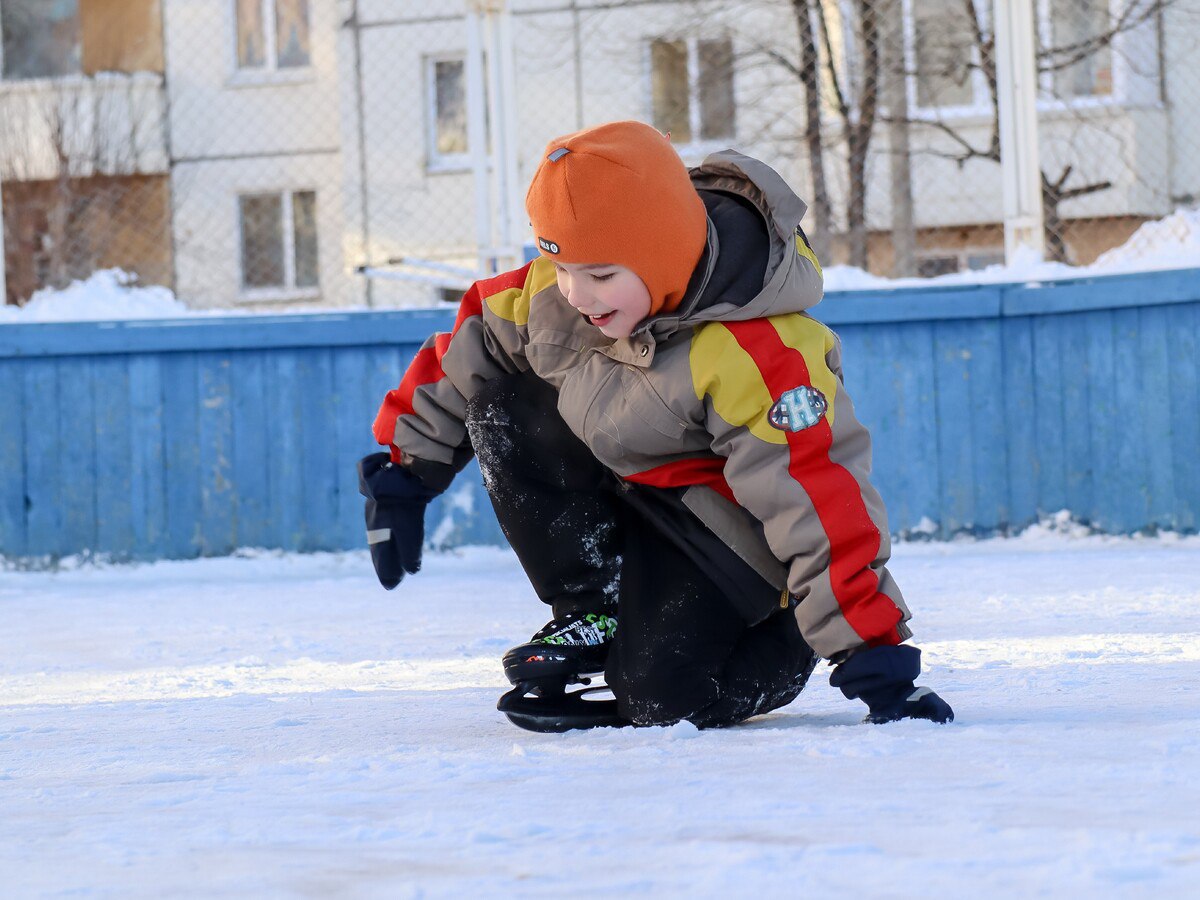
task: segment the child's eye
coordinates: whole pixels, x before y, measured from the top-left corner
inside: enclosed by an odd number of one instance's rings
[[[593,274],[592,276],[594,280],[601,282],[607,281],[613,278],[616,273],[606,273],[608,274],[599,275]]]

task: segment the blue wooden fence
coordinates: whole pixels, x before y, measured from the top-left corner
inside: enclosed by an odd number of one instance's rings
[[[87,552],[141,560],[227,554],[242,546],[325,551],[363,546],[363,530],[353,462],[375,448],[369,429],[378,405],[430,332],[451,327],[453,310],[0,326],[0,556],[29,561]],[[1200,504],[1200,362],[1200,269],[1040,284],[831,294],[815,312],[843,338],[847,386],[875,439],[875,480],[888,504],[892,529],[901,533],[932,521],[939,536],[1019,528],[1063,507],[1101,530],[1125,533],[1153,527],[1195,532]],[[503,541],[473,466],[429,512],[429,535],[442,544]]]

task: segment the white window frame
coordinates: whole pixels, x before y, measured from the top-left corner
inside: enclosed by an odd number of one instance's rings
[[[320,193],[315,186],[283,187],[256,187],[239,190],[234,194],[234,213],[238,238],[237,255],[238,301],[245,303],[318,299],[321,295],[321,231],[319,225]],[[243,265],[245,243],[244,222],[241,213],[241,197],[262,195],[281,195],[281,230],[283,245],[284,284],[276,286],[246,287]],[[318,212],[317,241],[317,284],[312,286],[296,287],[294,197],[295,193],[313,193],[316,200]]]
[[[971,50],[971,62],[974,67],[971,73],[971,79],[973,102],[950,106],[922,106],[919,102],[918,75],[914,74],[906,78],[908,105],[913,119],[965,118],[991,115],[991,107],[987,100],[987,87],[985,77],[980,67],[981,63],[978,47],[972,41]],[[917,64],[915,22],[912,5],[922,0],[903,0],[904,57],[906,70],[915,73]],[[973,0],[976,11],[981,14],[984,27],[991,27],[991,9],[986,0]],[[1036,4],[1042,0],[1033,0]]]
[[[258,0],[264,25],[264,48],[265,64],[259,68],[243,68],[240,63],[237,0],[226,0],[230,14],[231,38],[230,42],[232,75],[228,82],[234,87],[267,84],[282,84],[311,81],[314,77],[313,42],[315,31],[313,0],[300,0],[307,5],[309,29],[309,60],[306,66],[280,68],[278,64],[276,13],[276,0]]]
[[[437,63],[457,62],[463,65],[463,82],[464,104],[468,103],[469,87],[467,83],[468,67],[467,53],[463,52],[443,52],[422,56],[425,90],[425,117],[426,169],[431,173],[462,172],[470,170],[472,166],[469,126],[465,129],[466,149],[463,153],[440,153],[437,146],[438,119],[436,69]]]
[[[705,42],[716,42],[729,41],[732,51],[735,45],[732,36],[724,33],[712,35],[675,35],[664,33],[648,36],[644,42],[644,95],[647,99],[646,120],[653,123],[653,44],[658,41],[669,42],[683,42],[687,45],[688,113],[689,128],[693,137],[687,144],[677,143],[673,138],[672,143],[681,156],[699,156],[726,148],[737,139],[738,103],[736,65],[731,72],[731,87],[734,121],[733,134],[723,137],[703,139],[698,136],[702,133],[701,107],[699,94],[700,77],[699,44]]]
[[[1129,33],[1116,35],[1112,47],[1112,92],[1108,94],[1060,98],[1053,95],[1054,72],[1040,73],[1037,108],[1042,111],[1111,107],[1161,106],[1160,97],[1149,103],[1133,98],[1130,89],[1132,76],[1125,46],[1130,37]],[[914,119],[946,119],[991,116],[991,109],[987,99],[987,85],[979,66],[978,48],[972,44],[972,61],[977,67],[972,73],[974,103],[941,107],[925,107],[918,105],[917,75],[906,78],[909,104]],[[922,0],[903,0],[905,64],[909,71],[915,71],[915,22],[912,14],[913,4]],[[1051,0],[1033,0],[1039,37],[1044,46],[1052,40]],[[992,10],[987,0],[974,0],[975,8],[980,11],[985,29],[991,27]],[[1117,5],[1128,0],[1108,0],[1110,15],[1115,13]],[[1152,23],[1142,27],[1159,28],[1158,23]]]
[[[1154,101],[1148,102],[1136,99],[1131,88],[1135,77],[1129,59],[1128,44],[1135,36],[1127,31],[1114,36],[1110,49],[1112,62],[1112,91],[1108,94],[1097,94],[1063,98],[1054,95],[1054,72],[1041,73],[1039,79],[1039,109],[1052,110],[1110,107],[1161,106],[1161,97],[1156,91]],[[1038,33],[1044,45],[1049,44],[1053,37],[1051,14],[1051,0],[1035,0]],[[1114,20],[1121,4],[1135,0],[1108,0],[1109,17]],[[1156,41],[1160,20],[1154,19],[1139,27],[1154,29]],[[1154,59],[1156,71],[1153,77],[1157,79],[1157,59]]]
[[[970,266],[971,257],[996,257],[996,262],[1002,264],[1004,260],[1003,246],[969,245],[949,248],[939,245],[920,248],[916,254],[916,261],[919,267],[921,262],[941,258],[954,259],[958,267],[955,273],[943,273],[946,274],[959,274],[984,270],[981,268],[975,269]],[[922,276],[933,278],[944,276]]]

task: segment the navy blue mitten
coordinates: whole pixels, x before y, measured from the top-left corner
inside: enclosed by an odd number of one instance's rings
[[[888,646],[859,651],[838,665],[830,677],[830,684],[839,688],[848,699],[861,699],[870,709],[864,721],[875,724],[881,724],[907,718],[924,719],[943,724],[953,721],[954,714],[949,704],[928,688],[915,686],[915,680],[920,673],[920,649],[907,645]]]
[[[360,493],[366,498],[365,515],[367,538],[373,565],[380,583],[388,590],[395,588],[406,575],[419,572],[424,534],[424,517],[426,506],[440,491],[428,487],[420,478],[404,467],[393,463],[387,451],[365,456],[358,464]]]

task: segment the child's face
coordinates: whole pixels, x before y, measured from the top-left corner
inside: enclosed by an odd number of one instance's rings
[[[560,290],[572,307],[579,311],[606,336],[612,338],[626,338],[649,313],[651,302],[649,291],[640,278],[631,269],[613,264],[569,264],[556,262],[557,282]]]

